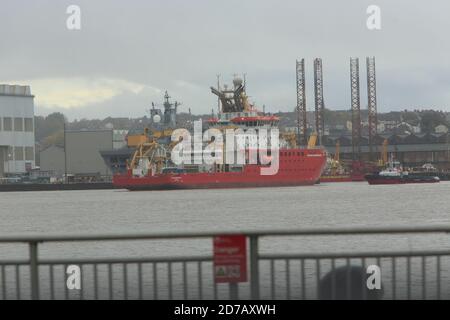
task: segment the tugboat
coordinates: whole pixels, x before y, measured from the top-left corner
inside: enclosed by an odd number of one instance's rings
[[[388,163],[386,169],[381,171],[366,175],[365,177],[369,184],[373,185],[386,184],[399,184],[422,183],[436,183],[440,182],[439,177],[435,176],[419,175],[415,174],[411,174],[403,169],[399,162],[391,159]]]
[[[137,190],[197,189],[204,188],[233,188],[313,185],[318,182],[326,163],[326,154],[324,149],[320,147],[314,147],[316,141],[311,141],[306,148],[297,146],[295,139],[288,137],[280,138],[279,153],[279,169],[273,175],[262,175],[261,170],[268,166],[261,163],[261,158],[258,163],[232,164],[187,164],[177,165],[171,157],[171,151],[179,142],[164,144],[154,137],[145,135],[146,139],[137,148],[128,166],[127,172],[123,174],[118,174],[113,177],[113,183],[116,188],[124,188],[132,191]],[[245,83],[238,78],[233,81],[233,88],[211,88],[213,94],[217,95],[221,103],[221,110],[218,115],[207,120],[209,127],[224,132],[229,129],[244,130],[252,129],[258,132],[262,129],[267,130],[278,127],[279,118],[273,115],[267,115],[257,110],[255,106],[249,103],[245,88]],[[271,153],[268,158],[273,159]]]
[[[416,167],[411,169],[413,170],[409,173],[411,174],[425,176],[435,176],[439,177],[440,181],[450,181],[450,171],[439,170],[431,164],[430,163],[426,163],[420,167]]]

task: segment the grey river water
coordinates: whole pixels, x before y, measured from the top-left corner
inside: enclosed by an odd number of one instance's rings
[[[309,187],[264,188],[244,189],[131,192],[122,190],[0,193],[0,236],[23,234],[69,234],[138,233],[169,232],[267,230],[325,227],[376,226],[442,224],[450,225],[450,182],[434,184],[370,186],[366,183],[326,183]],[[358,251],[436,249],[450,248],[450,241],[446,235],[426,236],[395,236],[306,237],[263,239],[259,249],[264,253]],[[193,240],[179,241],[157,240],[128,242],[47,244],[40,245],[40,258],[176,256],[191,254],[203,255],[212,253],[211,240]],[[2,244],[0,248],[0,260],[26,258],[28,250],[24,245]]]

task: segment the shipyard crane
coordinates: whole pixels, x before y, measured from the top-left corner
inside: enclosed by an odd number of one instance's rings
[[[377,106],[376,83],[375,58],[376,57],[366,57],[367,75],[367,88],[368,106],[368,110],[369,142],[369,159],[373,162],[373,146],[375,138],[377,134]]]
[[[338,139],[336,142],[336,146],[335,153],[333,157],[333,159],[331,159],[331,167],[332,175],[335,175],[337,170],[341,167],[340,158],[340,142]]]
[[[361,160],[361,148],[360,144],[361,138],[361,122],[360,99],[360,91],[359,68],[359,58],[350,58],[350,72],[351,94],[351,100],[352,122],[352,147],[353,161],[356,162]]]
[[[338,139],[336,142],[336,149],[335,153],[334,158],[333,160],[338,163],[340,162],[340,142]]]
[[[317,138],[320,145],[323,145],[324,128],[325,130],[324,117],[325,108],[324,104],[323,87],[323,80],[322,61],[321,57],[314,60],[314,82],[315,104],[315,120],[316,124],[315,125],[317,134]]]
[[[388,161],[388,139],[386,139],[383,141],[381,153],[381,157],[379,161],[379,166],[385,166]]]
[[[308,142],[307,149],[314,149],[316,146],[317,138],[318,136],[316,132],[313,132],[310,136]]]
[[[296,70],[297,92],[297,128],[299,139],[298,141],[299,145],[303,146],[307,145],[307,123],[306,100],[305,77],[305,63],[304,59],[299,60],[301,61],[296,61]]]

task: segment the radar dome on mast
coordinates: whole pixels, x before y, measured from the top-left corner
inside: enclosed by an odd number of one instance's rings
[[[235,88],[237,88],[241,86],[243,84],[243,80],[240,78],[236,77],[235,79],[234,77],[233,84]]]
[[[157,114],[153,116],[153,122],[155,123],[159,123],[161,120],[161,116]]]

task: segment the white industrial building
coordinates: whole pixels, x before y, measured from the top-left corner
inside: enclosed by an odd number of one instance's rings
[[[34,99],[29,86],[7,85],[0,85],[0,177],[10,174],[17,174],[24,173],[35,167],[35,150],[34,115]]]

